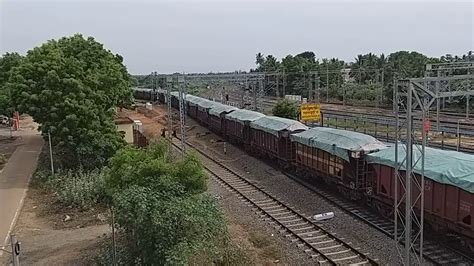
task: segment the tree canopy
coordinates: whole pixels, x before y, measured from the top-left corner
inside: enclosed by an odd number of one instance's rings
[[[374,99],[374,95],[378,95],[377,102],[385,98],[387,103],[392,97],[392,86],[394,78],[423,77],[425,70],[426,64],[465,61],[474,61],[472,51],[462,56],[445,55],[438,58],[431,58],[414,51],[398,51],[387,55],[383,54],[377,55],[373,53],[360,54],[355,57],[354,62],[345,62],[337,58],[327,58],[317,59],[315,53],[311,51],[304,51],[294,56],[290,54],[279,60],[272,55],[256,54],[256,62],[257,68],[250,71],[263,72],[278,72],[280,77],[268,76],[267,80],[275,84],[278,78],[279,86],[284,86],[286,94],[296,94],[305,97],[309,96],[309,90],[317,87],[321,88],[321,97],[327,96],[340,99],[346,96],[357,95],[360,99]],[[346,95],[342,94],[343,83],[351,83],[346,86]],[[349,77],[344,77],[343,70],[348,70]]]
[[[0,57],[0,115],[4,115],[11,116],[13,111],[13,109],[10,92],[6,84],[9,80],[14,68],[19,66],[24,58],[17,53],[7,53]]]
[[[30,114],[40,125],[40,129],[44,135],[50,131],[53,143],[64,159],[64,163],[71,167],[77,166],[90,167],[101,165],[121,147],[123,141],[117,131],[113,122],[115,107],[125,105],[131,101],[132,95],[130,77],[123,63],[121,55],[114,55],[91,37],[85,38],[79,34],[69,37],[64,37],[58,40],[51,40],[29,51],[21,65],[15,68],[11,74],[8,85],[15,107],[21,112]]]

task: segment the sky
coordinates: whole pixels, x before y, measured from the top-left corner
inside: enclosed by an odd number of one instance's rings
[[[121,54],[130,73],[134,74],[185,72],[211,72],[255,69],[255,54],[261,52],[266,55],[271,54],[278,58],[306,51],[313,51],[317,58],[336,57],[350,62],[359,54],[371,52],[388,54],[400,50],[417,51],[436,58],[447,53],[461,55],[474,48],[474,0],[458,1],[421,0],[407,1],[384,0],[372,1],[359,0],[307,1],[232,0],[208,1],[191,0],[165,1],[137,0],[133,1],[85,0],[0,0],[0,54],[7,52],[18,52],[22,54],[48,40],[79,33],[96,38],[114,53]]]

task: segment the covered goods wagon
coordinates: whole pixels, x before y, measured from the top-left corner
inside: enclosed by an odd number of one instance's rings
[[[225,115],[235,110],[237,110],[237,108],[232,106],[221,104],[216,104],[215,106],[210,109],[208,113],[209,115],[209,125],[210,129],[217,133],[222,135],[225,136],[226,134],[225,119]]]
[[[370,189],[370,185],[366,179],[367,165],[364,159],[365,155],[374,152],[387,148],[384,144],[373,137],[365,134],[344,130],[322,127],[316,127],[305,131],[291,135],[290,137],[295,147],[295,156],[294,163],[296,169],[303,170],[306,175],[323,179],[326,183],[334,183],[341,186],[341,189],[353,198],[361,198],[363,193]]]
[[[293,158],[294,148],[292,145],[290,138],[290,134],[300,132],[308,129],[308,127],[298,121],[274,116],[264,116],[250,123],[250,143],[251,147],[255,152],[269,156],[269,157],[278,159],[281,164],[289,166]]]
[[[231,142],[248,147],[250,144],[250,123],[260,118],[265,116],[264,114],[257,112],[244,109],[237,109],[228,114],[224,116],[225,135],[229,140]]]
[[[425,155],[424,174],[425,178],[424,191],[424,216],[433,229],[440,231],[451,231],[466,237],[466,242],[470,244],[471,251],[474,246],[474,225],[473,221],[474,213],[474,155],[453,151],[441,150],[425,147]],[[393,208],[393,202],[395,194],[395,170],[396,166],[395,157],[395,145],[382,151],[368,155],[366,159],[373,172],[373,185],[375,189],[375,197],[388,208]],[[404,144],[398,144],[398,161],[405,156]],[[421,178],[421,164],[416,164],[414,172],[418,182]],[[421,156],[419,149],[414,149],[413,155],[415,160]],[[403,166],[400,171],[403,177],[405,173]],[[398,180],[398,187],[403,186],[402,181]],[[401,190],[398,188],[399,198],[401,197]],[[413,190],[416,196],[420,191]],[[420,202],[415,206],[420,208]],[[382,205],[377,207],[384,208]]]

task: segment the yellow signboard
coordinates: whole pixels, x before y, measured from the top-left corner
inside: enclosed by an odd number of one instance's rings
[[[320,121],[321,117],[320,106],[320,104],[313,104],[309,103],[307,104],[302,104],[300,108],[301,112],[301,120],[304,121]]]

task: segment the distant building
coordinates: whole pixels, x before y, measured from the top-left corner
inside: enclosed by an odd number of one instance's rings
[[[344,83],[345,82],[352,82],[356,80],[350,76],[350,74],[351,68],[345,68],[341,70]]]
[[[118,131],[120,132],[127,143],[132,144],[134,143],[134,139],[133,130],[134,121],[127,117],[116,117],[114,121]]]

